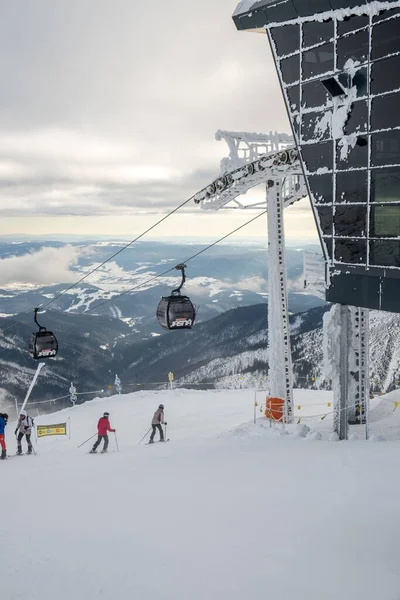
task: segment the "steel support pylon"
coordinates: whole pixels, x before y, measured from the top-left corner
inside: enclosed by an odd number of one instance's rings
[[[360,308],[360,389],[360,402],[362,409],[362,414],[364,415],[366,427],[366,439],[369,439],[369,412],[370,390],[369,365],[369,310],[364,308]]]
[[[348,436],[348,425],[360,424],[365,423],[367,440],[369,435],[368,426],[369,386],[369,313],[367,309],[343,305],[333,305],[329,314],[333,314],[326,334],[330,339],[329,355],[325,358],[331,362],[330,373],[332,377],[334,396],[334,413],[333,428],[341,440],[346,440]]]
[[[334,429],[338,434],[340,440],[347,440],[348,436],[348,414],[349,380],[350,376],[349,369],[349,358],[352,339],[351,317],[350,308],[345,305],[340,305],[340,318],[339,359],[339,402],[335,402],[334,423]]]
[[[271,397],[284,399],[287,422],[293,422],[293,379],[287,293],[284,226],[283,215],[284,208],[281,191],[283,183],[281,179],[272,179],[267,181],[268,242],[268,352],[269,374],[269,393]]]
[[[361,424],[366,423],[366,419],[369,397],[369,310],[359,307],[349,307],[351,312],[352,324],[352,341],[349,358],[349,367],[350,377],[348,420],[349,424]]]

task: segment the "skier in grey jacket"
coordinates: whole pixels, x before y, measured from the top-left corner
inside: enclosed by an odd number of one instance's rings
[[[15,431],[16,436],[18,431],[17,442],[17,454],[22,454],[22,440],[25,435],[28,446],[27,454],[31,454],[33,449],[32,445],[31,440],[32,429],[34,425],[33,419],[27,414],[26,410],[22,410],[19,416],[17,427]]]
[[[162,425],[168,425],[164,420],[164,405],[160,404],[153,416],[152,423],[152,431],[149,443],[154,443],[154,439],[157,428],[160,434],[160,442],[164,442],[164,434],[163,430]]]

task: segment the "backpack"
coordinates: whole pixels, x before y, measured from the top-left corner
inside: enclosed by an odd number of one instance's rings
[[[28,415],[27,414],[24,420],[24,421],[19,423],[19,426],[23,425],[26,428],[30,428],[34,427],[34,419]]]

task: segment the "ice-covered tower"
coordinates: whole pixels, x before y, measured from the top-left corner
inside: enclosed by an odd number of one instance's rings
[[[221,175],[196,195],[194,201],[204,209],[215,210],[222,208],[248,209],[253,208],[266,208],[268,213],[268,342],[269,388],[270,396],[284,401],[287,418],[290,422],[293,418],[292,366],[287,295],[287,287],[283,214],[284,207],[292,204],[306,195],[306,189],[297,159],[297,150],[293,147],[294,143],[292,136],[277,133],[263,134],[218,131],[216,135],[217,140],[224,139],[228,144],[230,156],[221,162]],[[265,186],[266,194],[263,200],[253,199],[245,203],[240,197],[253,187],[261,183]]]

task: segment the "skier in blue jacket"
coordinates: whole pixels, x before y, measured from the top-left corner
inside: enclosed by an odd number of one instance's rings
[[[5,432],[5,428],[7,424],[8,420],[8,414],[4,413],[0,413],[0,445],[2,450],[0,459],[4,460],[5,458],[6,460],[6,451]]]

